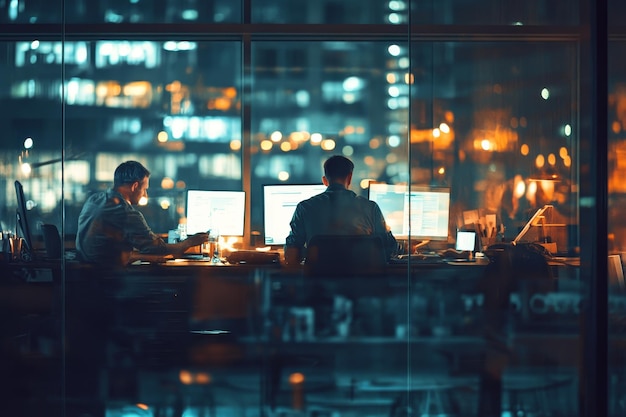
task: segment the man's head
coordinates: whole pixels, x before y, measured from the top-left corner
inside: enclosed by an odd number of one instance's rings
[[[141,163],[134,161],[126,161],[117,167],[114,174],[114,183],[113,187],[127,200],[132,204],[138,204],[140,199],[145,196],[147,196],[147,191],[149,184],[149,179],[150,173]]]
[[[323,181],[325,185],[336,183],[342,184],[348,187],[351,181],[354,164],[348,158],[338,155],[334,155],[326,160],[324,164],[324,172]]]

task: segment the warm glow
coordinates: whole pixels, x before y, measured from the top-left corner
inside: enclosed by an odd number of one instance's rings
[[[611,123],[611,128],[613,133],[618,134],[621,130],[621,125],[619,121],[613,121],[612,125]]]
[[[553,181],[539,181],[539,185],[541,188],[544,194],[545,198],[549,200],[553,200],[555,186],[555,182]]]
[[[264,151],[268,151],[272,149],[273,145],[271,141],[269,140],[262,140],[260,144],[260,148]]]
[[[302,142],[306,140],[305,136],[303,132],[292,132],[289,139],[295,142]]]
[[[240,140],[234,139],[230,141],[230,149],[233,151],[238,151],[240,150],[242,145]]]
[[[387,83],[392,84],[397,83],[397,79],[396,74],[392,73],[388,73],[386,77],[386,79]]]
[[[364,163],[368,166],[373,166],[376,162],[375,158],[371,156],[366,156],[364,159]]]
[[[30,164],[28,163],[22,163],[21,166],[21,170],[24,175],[27,176],[32,172],[32,168]]]
[[[150,83],[143,81],[138,81],[136,82],[131,82],[123,86],[122,90],[124,95],[129,96],[143,96],[149,93],[151,89]]]
[[[433,138],[439,138],[441,136],[441,132],[439,128],[435,128],[432,130],[432,134]]]
[[[311,144],[319,144],[322,142],[323,138],[321,134],[319,133],[312,133],[310,139]]]
[[[232,105],[232,101],[226,98],[217,98],[212,101],[212,104],[211,108],[214,109],[224,111],[228,110],[231,106]]]
[[[297,373],[292,373],[289,377],[289,383],[293,385],[303,383],[305,379],[304,375],[302,373],[296,372]]]
[[[182,189],[186,188],[186,184],[185,181],[181,180],[177,180],[179,181],[176,181],[176,188],[178,189]]]
[[[181,383],[185,385],[189,385],[193,383],[193,376],[189,371],[185,370],[181,370],[179,373],[179,379]]]
[[[532,205],[534,205],[536,201],[537,185],[537,181],[531,181],[527,187],[526,198],[530,203]]]
[[[149,410],[149,406],[145,404],[141,403],[137,403],[136,406],[136,407],[145,411]]]
[[[555,154],[551,153],[548,156],[548,164],[552,166],[554,166],[556,163],[556,158]]]
[[[235,236],[230,236],[226,237],[222,236],[219,236],[219,244],[222,249],[229,252],[235,251],[235,244],[239,242],[239,238]]]
[[[278,179],[281,181],[286,181],[288,180],[290,176],[288,172],[284,171],[282,171],[278,173]]]
[[[437,172],[439,173],[437,174],[444,175],[446,171],[445,168],[446,167],[440,167]]]
[[[481,149],[485,151],[488,151],[492,149],[492,145],[489,139],[483,139],[481,142]]]
[[[542,168],[545,164],[545,158],[542,154],[538,154],[535,160],[535,166],[538,168]]]
[[[196,374],[195,382],[198,384],[203,385],[210,384],[212,380],[211,375],[205,372],[200,372]]]
[[[413,74],[408,73],[406,74],[405,75],[405,83],[408,84],[413,84],[414,82],[414,78]]]
[[[571,165],[571,158],[568,154],[568,156],[563,157],[563,163],[565,167],[570,167]]]
[[[516,199],[520,199],[524,194],[526,190],[526,186],[525,183],[520,175],[516,175],[514,179],[514,196]]]
[[[161,188],[166,189],[173,189],[174,187],[174,180],[168,177],[164,177],[161,182]]]
[[[280,145],[280,149],[284,152],[289,152],[291,149],[292,151],[292,146],[290,142],[282,142]]]
[[[326,139],[321,142],[321,148],[324,150],[331,150],[335,149],[336,144],[334,140],[332,139]]]
[[[138,205],[143,206],[147,205],[148,201],[148,198],[146,196],[142,196],[139,200]]]
[[[170,209],[169,208],[171,204],[170,200],[166,198],[160,200],[160,207],[164,210]]]
[[[559,156],[563,159],[565,159],[568,155],[568,149],[565,147],[561,147],[559,150]]]
[[[522,144],[521,148],[520,146],[520,151],[521,155],[526,156],[529,154],[529,146],[526,144]]]
[[[160,131],[157,135],[157,141],[161,143],[164,143],[168,141],[168,133],[164,131]]]
[[[373,138],[369,141],[369,145],[370,149],[376,149],[380,147],[380,140],[377,138]]]
[[[223,94],[227,97],[231,99],[235,98],[237,94],[237,91],[235,87],[228,87],[223,89]]]
[[[439,127],[440,131],[445,134],[449,133],[450,131],[450,126],[445,123],[441,123]]]
[[[374,180],[367,178],[369,179],[362,179],[359,184],[360,188],[362,189],[366,189],[369,187],[369,183]]]

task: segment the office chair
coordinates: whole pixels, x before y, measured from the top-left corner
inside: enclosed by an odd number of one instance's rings
[[[61,237],[57,228],[54,224],[41,224],[41,228],[43,236],[44,244],[47,258],[57,260],[62,258],[63,254],[63,246]]]
[[[305,269],[309,275],[338,276],[346,276],[377,275],[385,272],[387,261],[383,240],[380,236],[366,235],[317,235],[312,237],[308,245],[305,265]]]

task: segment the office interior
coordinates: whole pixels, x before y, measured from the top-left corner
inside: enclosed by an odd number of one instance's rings
[[[1,299],[1,414],[20,416],[466,416],[623,416],[626,412],[624,254],[626,250],[624,141],[626,90],[625,4],[618,0],[530,0],[518,3],[487,0],[153,0],[18,0],[0,2],[0,85],[2,144],[0,151]],[[366,198],[380,185],[399,191],[447,190],[447,234],[418,234],[420,204],[410,204],[395,222],[410,217],[412,225],[398,234],[404,256],[379,270],[339,266],[319,272],[283,265],[281,240],[289,222],[267,194],[271,188],[320,186],[323,160],[337,153],[355,162],[352,191]],[[154,231],[171,240],[186,232],[189,191],[237,192],[236,225],[229,233],[217,217],[211,224],[217,244],[183,259],[138,262],[120,270],[98,270],[75,259],[74,241],[80,209],[89,195],[111,186],[115,167],[125,160],[139,160],[151,171],[149,197],[139,208]],[[457,232],[475,232],[473,249],[456,247]],[[443,259],[452,249],[473,261]],[[362,251],[363,263],[376,255]],[[270,238],[270,223],[279,232]]]

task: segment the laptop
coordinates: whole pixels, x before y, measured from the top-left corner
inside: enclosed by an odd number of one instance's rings
[[[460,251],[465,251],[474,252],[476,247],[476,231],[457,231],[456,238],[455,250]]]
[[[452,250],[454,256],[446,256],[452,258],[456,262],[475,262],[474,254],[476,251],[477,235],[477,231],[467,231],[463,230],[461,231],[457,231],[456,235],[456,239],[455,248],[453,252]]]

